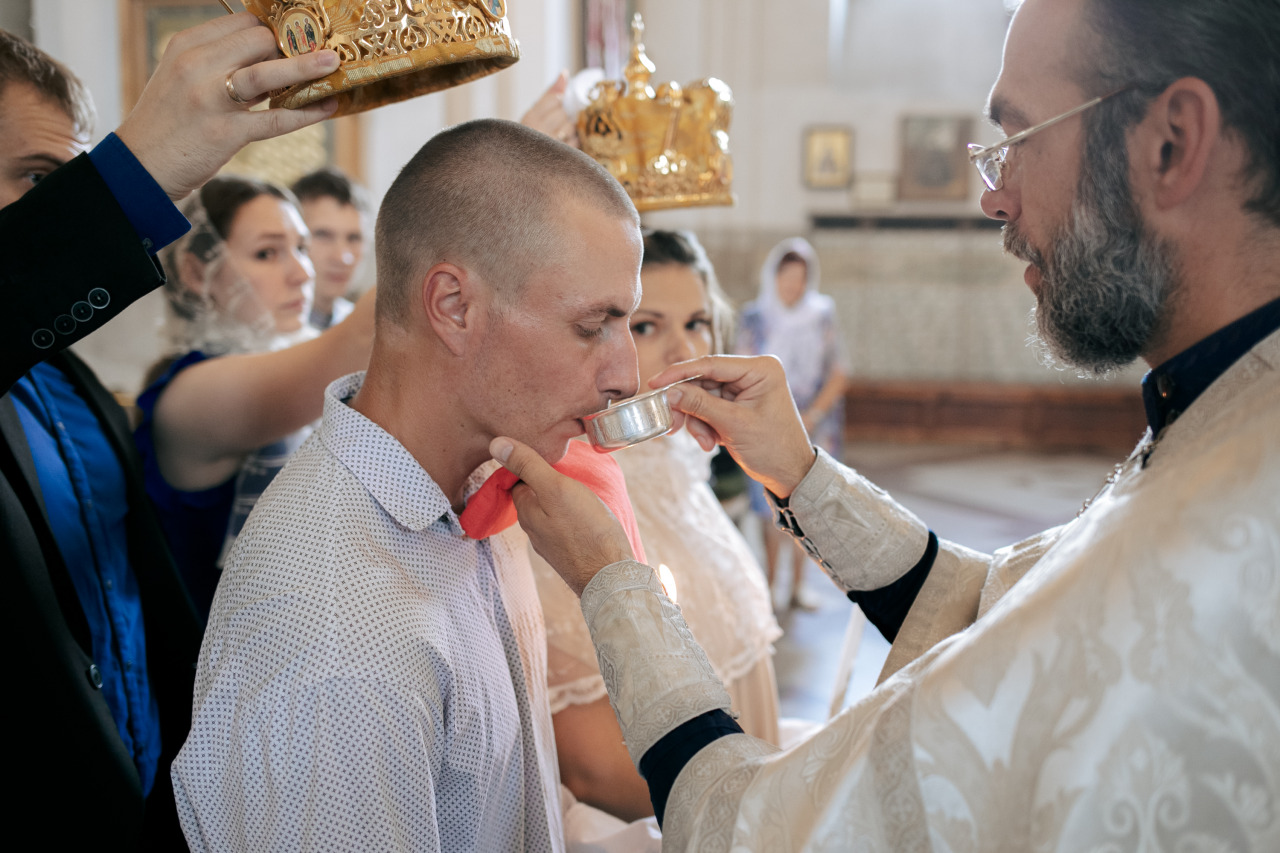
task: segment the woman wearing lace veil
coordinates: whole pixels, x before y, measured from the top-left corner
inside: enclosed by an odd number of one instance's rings
[[[332,380],[367,365],[373,334],[373,296],[368,293],[348,319],[319,335],[304,323],[309,308],[312,268],[306,253],[307,230],[289,193],[271,184],[247,178],[217,176],[189,198],[183,209],[193,228],[164,254],[170,354],[151,369],[138,405],[143,417],[135,436],[143,461],[147,488],[194,602],[203,615],[209,613],[222,559],[263,489],[309,432],[310,424],[321,415],[324,387]]]
[[[761,268],[758,298],[743,308],[735,349],[742,355],[775,354],[786,369],[789,386],[812,442],[839,459],[844,425],[843,395],[848,368],[843,339],[838,326],[834,300],[818,291],[819,269],[817,254],[807,240],[797,237],[781,241],[772,249]],[[806,554],[772,523],[772,512],[760,483],[748,480],[752,509],[762,521],[767,577],[771,590],[782,549],[792,550],[793,577],[789,602],[791,608],[814,609],[817,604],[805,594],[802,584],[803,569],[808,560]]]
[[[744,730],[771,742],[778,743],[778,696],[772,661],[772,643],[781,633],[773,617],[761,569],[709,487],[710,456],[683,430],[614,454],[624,473],[644,548],[653,564],[665,567],[664,581],[727,689]],[[563,784],[581,801],[627,821],[653,814],[646,785],[631,763],[605,689],[578,599],[546,563],[530,550],[547,630],[549,691]],[[642,381],[675,362],[721,350],[729,312],[703,248],[689,231],[645,231],[641,302],[631,321]],[[573,836],[573,813],[566,816],[566,833]]]

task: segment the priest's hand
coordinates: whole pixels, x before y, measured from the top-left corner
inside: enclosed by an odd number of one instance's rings
[[[554,470],[536,451],[513,439],[498,436],[490,444],[491,455],[522,480],[511,490],[519,521],[537,553],[550,564],[578,596],[598,571],[615,562],[634,559],[634,554],[623,528],[611,511],[588,487]]]
[[[648,381],[655,388],[701,374],[701,378],[680,385],[666,392],[673,411],[673,429],[684,425],[704,449],[709,450],[719,443],[725,447],[746,473],[781,498],[787,498],[812,467],[816,455],[792,397],[781,363],[773,356],[710,356],[675,364]]]
[[[323,120],[335,111],[336,101],[331,99],[296,110],[277,109],[249,111],[249,107],[262,102],[270,91],[327,75],[338,67],[338,56],[333,50],[322,50],[290,58],[281,58],[273,34],[252,14],[246,12],[220,17],[174,35],[135,107],[116,133],[173,201],[180,200],[215,174],[232,156],[249,142],[279,136]]]

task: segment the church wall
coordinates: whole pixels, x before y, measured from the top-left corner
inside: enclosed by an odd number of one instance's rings
[[[892,201],[899,156],[899,121],[904,114],[970,116],[976,141],[994,141],[996,134],[979,120],[987,93],[999,69],[1000,48],[1009,16],[1001,0],[794,0],[786,5],[747,0],[636,0],[645,17],[648,54],[657,66],[656,82],[718,76],[732,85],[736,102],[731,134],[735,165],[736,206],[647,214],[647,225],[693,228],[702,236],[731,295],[740,303],[754,296],[759,262],[778,238],[803,233],[816,244],[824,266],[824,288],[839,304],[855,376],[875,380],[1058,384],[1089,389],[1068,373],[1045,369],[1025,343],[1031,297],[1021,279],[1021,264],[1001,255],[998,232],[987,230],[813,229],[812,215],[978,218],[978,176],[970,178],[968,200],[903,203]],[[376,202],[421,143],[447,125],[487,114],[517,119],[560,70],[576,61],[579,23],[574,0],[523,0],[509,4],[513,29],[522,44],[522,60],[512,68],[472,85],[372,111],[362,121],[363,176]],[[95,141],[121,121],[118,4],[44,0],[31,6],[36,43],[69,63],[91,85],[100,114]],[[131,394],[142,371],[158,354],[162,299],[155,293],[77,347],[113,387]],[[802,131],[810,125],[846,125],[854,132],[854,183],[850,190],[809,190],[802,185]],[[828,25],[834,8],[846,9],[846,26],[833,54]],[[374,265],[368,261],[361,277],[371,283]]]

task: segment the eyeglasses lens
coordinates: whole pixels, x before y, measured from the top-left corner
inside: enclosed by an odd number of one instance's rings
[[[972,160],[987,188],[992,191],[999,190],[1002,186],[1002,171],[1005,149],[996,149],[985,153],[977,154],[983,150],[983,146],[971,143],[968,147],[971,153]]]

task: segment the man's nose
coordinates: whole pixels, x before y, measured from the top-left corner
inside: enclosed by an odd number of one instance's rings
[[[600,377],[602,393],[613,399],[623,399],[635,396],[639,388],[638,359],[634,340],[629,332],[617,336],[617,344],[612,350]]]
[[[1007,179],[1000,190],[984,189],[980,202],[983,213],[990,218],[1007,222],[1014,222],[1020,215],[1020,199],[1017,192],[1012,190]]]

